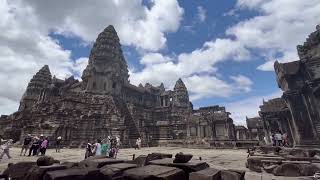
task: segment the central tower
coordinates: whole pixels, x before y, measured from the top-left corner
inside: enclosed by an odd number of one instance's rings
[[[102,94],[119,94],[121,91],[123,85],[129,82],[128,80],[129,76],[126,62],[123,55],[119,38],[113,26],[109,25],[104,31],[99,34],[94,44],[89,57],[89,61],[87,66],[83,72],[82,76],[83,84],[83,89],[87,92],[97,93]]]

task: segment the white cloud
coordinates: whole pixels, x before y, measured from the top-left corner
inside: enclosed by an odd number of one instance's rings
[[[252,96],[242,100],[230,103],[225,104],[227,111],[230,112],[235,124],[240,125],[246,125],[246,120],[245,122],[246,117],[254,117],[259,116],[258,111],[260,110],[259,106],[262,105],[263,99],[267,101],[274,98],[281,97],[282,93],[280,90],[279,91],[273,92],[273,93],[262,96]]]
[[[204,75],[200,76],[198,75],[194,75],[184,79],[185,83],[187,87],[191,93],[190,100],[192,101],[197,100],[202,98],[213,97],[228,97],[235,94],[242,92],[249,92],[251,89],[252,81],[248,78],[242,75],[234,76],[229,77],[234,81],[232,83],[228,83],[219,79],[218,78],[214,76]]]
[[[229,83],[217,78],[214,74],[216,71],[215,65],[219,62],[223,61],[230,57],[233,57],[239,61],[245,60],[248,56],[247,50],[241,47],[236,43],[231,40],[225,39],[217,39],[217,40],[204,43],[203,47],[195,50],[189,53],[183,53],[173,57],[164,56],[158,53],[149,53],[142,57],[141,64],[148,64],[145,68],[140,71],[131,70],[130,79],[133,84],[137,85],[141,83],[146,83],[148,82],[157,85],[163,82],[167,88],[172,88],[179,78],[183,78],[186,84],[188,89],[191,93],[191,99],[194,100],[206,97],[227,97],[239,93],[250,91],[252,83],[250,79],[244,76],[240,75],[229,77],[233,82]]]
[[[320,4],[318,0],[310,0],[306,1],[294,0],[238,0],[237,4],[239,8],[248,8],[257,11],[261,14],[259,15],[241,22],[234,26],[233,26],[226,31],[227,35],[234,36],[236,41],[246,48],[258,50],[260,54],[267,54],[271,52],[275,55],[267,58],[265,63],[257,68],[260,70],[273,70],[272,62],[276,59],[282,62],[294,61],[298,59],[296,51],[296,46],[299,44],[303,44],[307,35],[315,30],[315,26],[319,23],[320,15]],[[281,56],[276,56],[277,54],[281,54]]]
[[[84,1],[80,3],[76,0],[68,0],[68,2],[61,0],[54,1],[46,0],[39,1],[37,0],[29,0],[24,3],[32,7],[34,12],[44,25],[53,30],[64,34],[77,36],[88,42],[92,42],[96,38],[97,34],[103,30],[107,25],[111,24],[115,26],[119,35],[122,44],[127,45],[132,45],[138,48],[155,51],[164,47],[166,42],[165,33],[174,32],[179,28],[183,13],[183,9],[179,5],[177,0],[151,0],[151,7],[150,9],[143,5],[141,0],[133,0],[127,1],[123,0],[113,1],[115,0],[101,1]]]
[[[206,19],[206,11],[202,6],[198,6],[197,9],[197,13],[198,19],[201,21],[199,22],[204,22]]]
[[[170,57],[166,56],[161,55],[163,54],[157,53],[148,53],[144,55],[140,61],[140,63],[148,66],[156,64],[165,63],[171,61],[172,61]]]

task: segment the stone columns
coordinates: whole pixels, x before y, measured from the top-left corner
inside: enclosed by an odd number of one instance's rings
[[[291,129],[291,133],[293,136],[293,140],[294,146],[319,146],[319,140],[317,143],[315,137],[318,137],[315,133],[314,128],[306,107],[302,93],[298,91],[291,91],[289,92],[285,92],[283,96],[290,110],[292,117],[292,118],[289,122]]]

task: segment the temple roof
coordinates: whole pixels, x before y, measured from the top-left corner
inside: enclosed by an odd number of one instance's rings
[[[283,98],[276,98],[272,99],[268,101],[263,101],[263,105],[260,106],[260,112],[277,112],[282,111],[287,109],[287,106]]]

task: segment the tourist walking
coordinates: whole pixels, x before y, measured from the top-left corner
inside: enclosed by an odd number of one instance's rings
[[[11,139],[9,140],[2,145],[0,149],[2,150],[2,152],[0,156],[0,160],[2,159],[5,154],[10,160],[11,158],[9,150],[11,147],[13,143],[13,140]]]
[[[117,146],[117,142],[116,138],[112,137],[111,140],[110,144],[111,142],[111,147],[109,153],[109,157],[111,158],[115,158],[116,156]]]
[[[289,141],[287,133],[285,133],[282,135],[283,145],[284,146],[288,147],[289,145]]]
[[[56,148],[56,152],[60,152],[61,146],[62,137],[60,136],[58,136],[56,140],[55,146]]]
[[[279,131],[275,134],[276,146],[282,146],[282,136],[281,131]]]
[[[93,155],[92,150],[92,145],[89,141],[89,139],[87,142],[85,155],[85,159]]]
[[[42,142],[40,147],[40,151],[42,156],[45,155],[47,147],[48,147],[48,141],[49,143],[47,136]]]
[[[120,137],[116,136],[116,146],[114,158],[117,158],[117,154],[118,154],[120,147],[120,143],[121,145],[120,141]]]
[[[97,141],[94,145],[94,151],[93,151],[95,155],[101,155],[101,140],[99,139],[97,139]]]
[[[108,139],[104,139],[102,140],[101,151],[102,156],[103,155],[108,156],[109,148]]]
[[[38,137],[34,137],[33,140],[32,144],[29,150],[29,155],[27,156],[31,156],[31,153],[33,156],[37,155],[38,150],[40,146],[39,142],[40,142]]]
[[[139,137],[136,141],[136,144],[135,149],[140,149],[141,147],[141,139]]]
[[[276,146],[276,143],[275,134],[272,133],[271,138],[273,147],[274,146]]]
[[[24,156],[25,156],[27,151],[30,147],[30,145],[32,141],[32,139],[31,134],[29,134],[25,137],[21,151],[20,155],[21,157],[24,150]]]
[[[41,134],[39,139],[38,140],[38,145],[39,143],[38,148],[36,152],[36,155],[39,155],[41,149],[41,145],[44,140],[44,136],[45,135]]]

